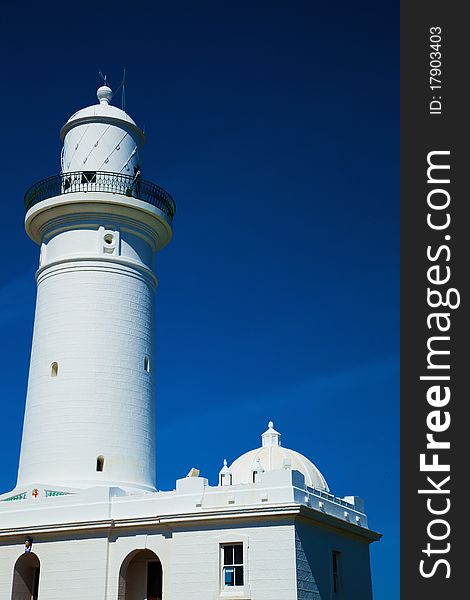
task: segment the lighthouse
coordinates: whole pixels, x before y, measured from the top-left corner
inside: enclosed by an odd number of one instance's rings
[[[35,184],[26,193],[26,233],[40,248],[39,267],[36,274],[37,296],[26,406],[17,486],[37,484],[66,487],[117,486],[129,489],[155,491],[155,369],[154,302],[157,279],[154,273],[154,255],[171,241],[175,205],[170,195],[157,185],[143,179],[140,166],[145,137],[143,132],[126,112],[112,105],[112,89],[104,85],[97,90],[98,102],[73,114],[61,129],[61,172]]]
[[[18,480],[14,490],[0,494],[0,600],[183,600],[231,599],[273,600],[372,600],[369,554],[369,544],[380,539],[380,534],[370,529],[362,498],[354,495],[334,495],[320,469],[307,456],[289,447],[295,436],[283,437],[270,420],[257,446],[225,461],[212,486],[196,464],[177,474],[173,490],[156,490],[154,301],[157,279],[154,270],[154,255],[171,241],[175,203],[166,191],[145,179],[141,168],[145,135],[128,114],[113,105],[111,88],[102,85],[97,92],[98,102],[75,113],[61,129],[61,171],[27,189],[25,226],[28,236],[38,245],[37,296]],[[302,412],[294,398],[289,399],[289,411],[303,427]],[[244,445],[243,434],[231,427],[229,436]]]

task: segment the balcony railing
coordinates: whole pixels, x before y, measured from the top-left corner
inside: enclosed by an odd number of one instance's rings
[[[123,195],[144,201],[160,209],[171,221],[174,215],[176,207],[172,197],[160,186],[140,178],[117,173],[94,171],[83,171],[62,173],[37,182],[26,191],[24,199],[26,211],[41,201],[52,197],[74,192],[100,192]]]

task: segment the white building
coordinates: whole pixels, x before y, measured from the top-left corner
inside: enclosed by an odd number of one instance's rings
[[[76,112],[60,131],[63,142],[62,173],[33,185],[26,193],[26,232],[40,247],[37,300],[26,408],[17,487],[0,497],[0,600],[340,600],[368,600],[372,598],[368,545],[381,537],[369,529],[362,500],[354,495],[339,499],[331,493],[322,474],[305,456],[281,446],[281,436],[270,421],[260,446],[221,468],[218,486],[212,486],[194,469],[170,491],[156,491],[154,393],[154,293],[157,283],[153,270],[154,254],[171,241],[174,202],[164,190],[140,178],[139,155],[144,144],[144,134],[125,112],[111,105],[112,91],[105,85],[98,90],[99,103]]]

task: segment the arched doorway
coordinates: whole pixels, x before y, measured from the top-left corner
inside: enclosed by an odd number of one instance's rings
[[[162,565],[157,555],[149,549],[144,550],[137,550],[128,555],[122,564],[119,575],[119,585],[118,600],[162,600]]]
[[[15,564],[13,578],[12,591],[11,600],[38,600],[38,596],[40,569],[40,563],[38,557],[33,553],[28,553],[19,557]]]

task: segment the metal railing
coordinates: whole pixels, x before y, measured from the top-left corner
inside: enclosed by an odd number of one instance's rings
[[[37,182],[26,191],[24,199],[26,211],[41,201],[59,195],[75,192],[100,192],[116,194],[120,194],[138,199],[148,203],[160,209],[171,221],[176,210],[176,206],[171,196],[160,186],[139,178],[118,173],[95,171],[81,171],[79,172],[65,172]]]
[[[352,509],[356,509],[354,505],[346,501],[327,492],[314,488],[307,486],[307,491],[313,494],[329,500],[344,507]]]

